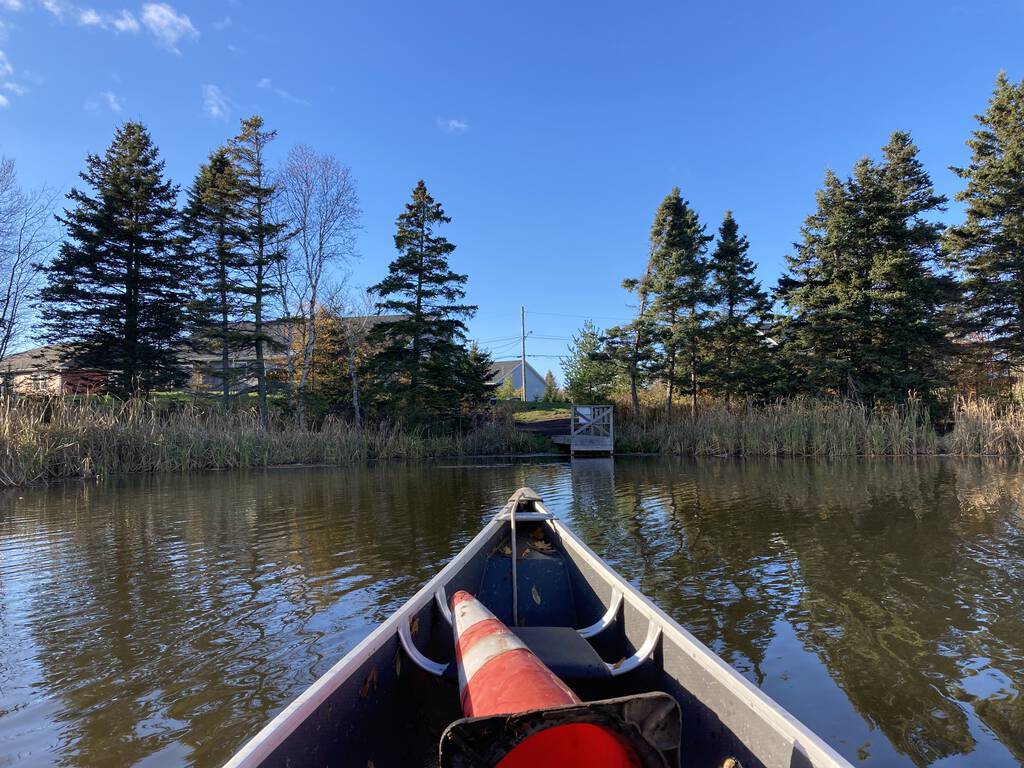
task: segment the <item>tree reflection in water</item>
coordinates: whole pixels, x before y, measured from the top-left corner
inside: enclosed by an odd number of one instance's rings
[[[772,461],[619,459],[525,464],[383,465],[370,468],[281,470],[174,477],[134,477],[26,490],[0,497],[0,765],[18,756],[25,765],[217,764],[367,633],[467,542],[516,486],[531,485],[602,555],[691,631],[855,761],[883,764],[981,761],[991,765],[1024,760],[1024,473],[1016,465],[988,461],[918,460]]]

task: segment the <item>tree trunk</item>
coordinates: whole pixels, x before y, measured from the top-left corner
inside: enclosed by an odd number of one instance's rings
[[[352,388],[352,400],[354,415],[354,420],[357,427],[361,427],[361,415],[359,397],[359,387],[356,362],[355,348],[350,344],[348,355]]]
[[[667,381],[666,416],[671,418],[672,410],[672,403],[674,391],[675,365],[675,352],[673,348],[669,354],[669,365]]]

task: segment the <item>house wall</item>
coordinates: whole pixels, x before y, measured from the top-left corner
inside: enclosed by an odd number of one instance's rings
[[[15,373],[11,378],[13,391],[19,394],[59,394],[61,390],[61,376],[59,372],[51,371],[42,371],[29,373]]]
[[[527,400],[536,401],[542,399],[546,386],[543,378],[528,365],[527,367],[526,386],[526,396]],[[520,365],[513,369],[511,376],[513,385],[517,390],[522,388],[522,366]]]

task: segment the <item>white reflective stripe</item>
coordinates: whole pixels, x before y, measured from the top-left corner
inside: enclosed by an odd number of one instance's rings
[[[470,598],[457,604],[454,610],[454,626],[457,639],[471,627],[481,621],[495,618],[493,614],[479,601],[474,598]]]
[[[479,669],[492,659],[506,652],[519,649],[526,649],[525,643],[508,630],[494,632],[475,641],[469,649],[461,648],[461,661],[458,665],[460,692],[464,692],[467,685]]]

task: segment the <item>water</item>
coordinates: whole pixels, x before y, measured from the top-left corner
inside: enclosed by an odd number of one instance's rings
[[[621,460],[568,463],[387,466],[353,469],[293,469],[180,477],[133,477],[10,492],[0,496],[0,765],[216,766],[409,596],[466,542],[517,486],[529,484],[598,552],[674,617],[855,763],[871,765],[1011,766],[1024,758],[1024,467],[997,462],[944,460],[754,461]]]

